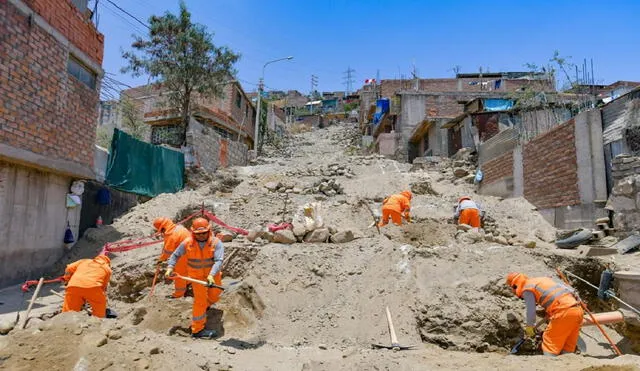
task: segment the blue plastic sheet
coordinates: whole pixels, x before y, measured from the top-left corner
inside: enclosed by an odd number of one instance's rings
[[[504,111],[512,109],[514,104],[514,100],[504,99],[484,99],[483,101],[484,111]]]

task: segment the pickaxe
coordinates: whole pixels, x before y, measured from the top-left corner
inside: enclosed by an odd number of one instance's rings
[[[391,340],[391,345],[387,346],[388,345],[372,344],[373,349],[381,349],[379,348],[391,349],[395,351],[402,350],[406,350],[411,349],[415,347],[414,345],[408,346],[403,346],[399,344],[395,331],[392,321],[390,312],[388,307],[386,307],[386,313],[387,319]]]
[[[224,292],[229,292],[229,289],[234,289],[240,287],[238,284],[242,281],[236,281],[226,286],[220,286],[215,284],[211,284],[206,281],[200,280],[185,276],[180,275],[174,272],[168,279],[178,279],[176,278],[182,279],[186,281],[199,284],[210,288],[214,288],[222,290]]]

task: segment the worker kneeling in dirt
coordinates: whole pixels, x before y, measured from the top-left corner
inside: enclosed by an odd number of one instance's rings
[[[398,194],[391,195],[383,200],[382,211],[382,217],[378,225],[383,226],[387,225],[390,219],[396,225],[401,225],[403,216],[408,223],[411,223],[410,210],[410,204],[412,197],[411,191],[406,190]]]
[[[481,214],[479,206],[468,196],[462,196],[458,201],[454,216],[458,220],[458,224],[465,224],[469,225],[474,228],[481,228]]]
[[[182,242],[169,258],[167,270],[165,276],[169,279],[173,274],[174,268],[179,258],[184,255],[187,260],[187,275],[191,278],[203,281],[220,286],[222,282],[221,268],[224,256],[224,248],[222,243],[218,238],[214,237],[208,220],[204,218],[196,218],[191,225],[192,236]],[[216,331],[205,329],[206,319],[206,312],[210,305],[217,302],[222,290],[198,284],[193,284],[194,300],[192,310],[192,319],[191,328],[193,337],[200,338],[211,338],[216,336]]]
[[[536,318],[536,305],[542,306],[545,310],[549,322],[542,336],[542,349],[545,355],[555,356],[561,354],[575,352],[581,326],[583,322],[583,310],[572,289],[563,284],[548,277],[529,278],[524,273],[508,273],[506,282],[511,288],[516,296],[526,301],[526,318],[525,337],[534,338],[536,334],[535,322]]]
[[[111,276],[110,259],[105,255],[100,255],[93,259],[85,259],[79,260],[67,266],[64,274],[63,279],[67,283],[62,312],[75,311],[81,311],[85,302],[88,302],[92,309],[92,315],[98,317],[102,318],[106,317],[107,303],[106,290]]]
[[[157,261],[157,265],[167,260],[182,242],[191,236],[190,230],[180,225],[176,225],[169,218],[161,217],[153,220],[153,225],[156,231],[162,234],[164,240],[164,244],[162,252]],[[174,281],[174,293],[167,298],[177,298],[184,297],[187,287],[187,282],[181,279],[177,278]],[[187,275],[187,260],[184,256],[178,259],[174,267],[174,271],[180,275],[184,276]]]

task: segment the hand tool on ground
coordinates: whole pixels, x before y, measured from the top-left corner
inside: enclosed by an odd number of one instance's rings
[[[368,227],[375,226],[378,232],[379,235],[381,233],[380,228],[378,224],[379,223],[379,219],[375,214],[368,203],[364,201],[361,201],[362,204],[364,204],[370,213],[373,219],[373,224]]]
[[[592,321],[598,328],[611,346],[615,354],[619,356],[623,354],[621,352],[619,349],[605,331],[592,313],[587,307],[583,300],[578,297],[577,293],[574,288],[574,295],[579,303],[582,307],[584,311],[588,314]],[[558,275],[563,281],[566,285],[573,289],[570,284],[568,280],[559,268],[555,268]]]
[[[391,341],[391,345],[387,346],[388,345],[372,344],[373,349],[381,349],[379,348],[391,349],[395,351],[402,350],[408,350],[416,347],[414,345],[408,346],[403,346],[399,344],[392,321],[390,311],[387,305],[386,310],[386,314],[390,335]]]
[[[161,266],[157,264],[156,269],[152,283],[152,285],[150,291],[149,296],[153,296],[154,291],[158,275],[159,275],[161,268]]]
[[[528,339],[525,335],[512,347],[511,352],[511,354],[515,354],[519,352],[521,347],[525,344]],[[546,322],[546,318],[541,318],[535,325],[535,329],[537,330],[542,324]],[[536,338],[538,337],[537,335]]]
[[[200,284],[210,288],[214,288],[222,290],[224,292],[233,292],[229,291],[240,287],[239,283],[242,281],[236,281],[226,286],[221,286],[214,284],[210,284],[206,281],[195,279],[190,277],[184,276],[174,273],[169,279],[179,278],[189,282]]]
[[[34,305],[35,301],[44,282],[44,277],[41,277],[38,283],[33,295],[26,312],[25,319],[23,323],[22,328],[23,329],[25,328],[27,324],[29,319],[29,315],[33,305]]]

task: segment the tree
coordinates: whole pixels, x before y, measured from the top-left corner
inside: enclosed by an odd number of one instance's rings
[[[123,130],[132,136],[137,139],[142,140],[147,132],[147,126],[142,119],[139,111],[131,99],[127,96],[123,96],[120,101],[120,105],[122,121],[122,126]]]
[[[168,12],[161,16],[152,16],[149,20],[149,34],[145,37],[134,36],[133,51],[123,52],[123,56],[129,63],[122,71],[137,76],[147,75],[166,88],[167,104],[170,108],[177,110],[181,116],[181,122],[186,133],[195,94],[203,98],[222,97],[224,84],[219,83],[236,74],[234,67],[240,56],[228,48],[215,46],[212,40],[213,34],[208,32],[205,26],[191,21],[191,15],[187,9],[185,3],[181,0],[179,14],[175,15]]]

